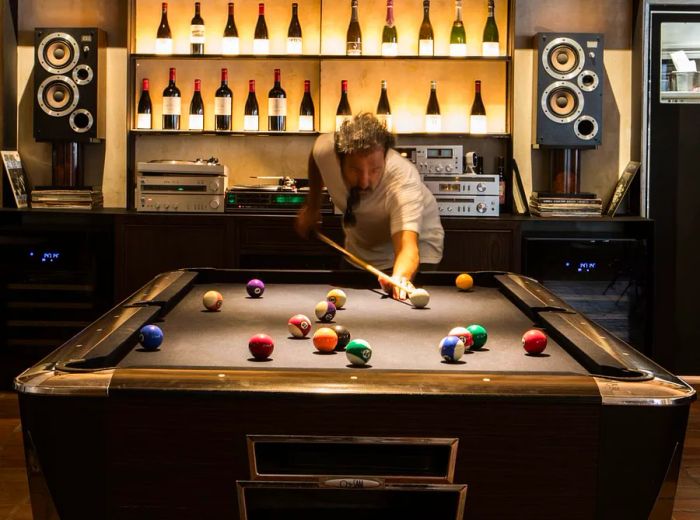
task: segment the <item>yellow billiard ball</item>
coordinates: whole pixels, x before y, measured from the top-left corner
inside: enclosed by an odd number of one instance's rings
[[[458,289],[463,290],[470,290],[473,286],[473,278],[469,274],[463,273],[458,275],[455,282]]]

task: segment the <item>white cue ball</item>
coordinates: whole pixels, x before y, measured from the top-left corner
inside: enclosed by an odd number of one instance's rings
[[[430,299],[430,295],[426,290],[422,289],[415,289],[411,294],[409,298],[412,304],[417,308],[423,308],[428,305]]]

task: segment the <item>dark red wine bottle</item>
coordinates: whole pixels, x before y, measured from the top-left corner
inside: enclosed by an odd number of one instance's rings
[[[169,68],[169,81],[168,86],[164,89],[163,94],[162,119],[162,126],[163,130],[180,130],[181,102],[181,94],[179,89],[176,85],[176,68]]]

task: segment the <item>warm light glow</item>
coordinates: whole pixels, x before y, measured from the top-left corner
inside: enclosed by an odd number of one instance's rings
[[[151,114],[138,114],[137,119],[137,129],[151,129],[152,123],[151,125],[152,117],[151,119]]]
[[[498,42],[482,42],[482,55],[486,57],[496,57],[500,55],[499,44]]]
[[[244,115],[244,131],[259,131],[259,116],[249,115]]]
[[[287,37],[286,52],[289,55],[302,55],[302,38],[295,38]]]
[[[314,117],[307,115],[299,115],[299,131],[314,131]]]
[[[155,45],[155,54],[160,55],[167,55],[172,54],[173,48],[173,42],[172,38],[157,38]]]
[[[389,114],[377,114],[376,116],[378,120],[382,123],[389,132],[393,132],[393,123],[392,116]]]
[[[386,56],[393,57],[398,56],[398,43],[394,42],[388,43],[382,43],[382,51],[381,49],[382,56]]]
[[[222,54],[227,55],[236,55],[240,54],[240,45],[238,37],[224,37],[222,41]]]
[[[470,133],[475,134],[487,134],[487,117],[484,115],[470,115]]]
[[[441,119],[442,119],[440,115],[433,115],[425,114],[425,131],[428,133],[434,133],[441,132],[442,128],[442,123]]]
[[[204,119],[203,115],[190,114],[189,117],[189,127],[188,125],[189,130],[202,131],[204,127]]]
[[[419,56],[434,56],[434,40],[419,40]]]
[[[467,56],[467,45],[462,43],[456,44],[450,43],[450,57],[463,57]]]
[[[253,54],[260,55],[265,55],[269,54],[269,46],[270,44],[269,39],[253,39]]]

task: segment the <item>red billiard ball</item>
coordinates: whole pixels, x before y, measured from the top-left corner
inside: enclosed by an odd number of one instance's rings
[[[251,353],[256,360],[263,360],[268,359],[274,349],[274,343],[271,337],[265,334],[258,334],[250,338],[248,346]]]
[[[522,345],[528,354],[541,354],[545,349],[547,345],[547,337],[545,333],[538,329],[531,329],[524,334],[522,338]]]

